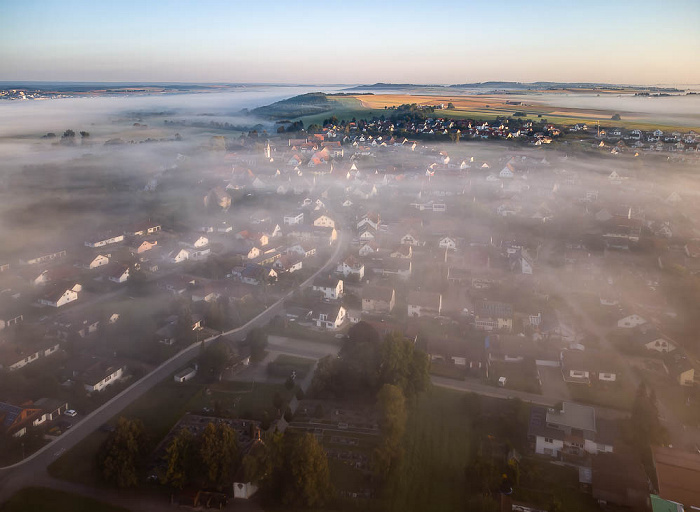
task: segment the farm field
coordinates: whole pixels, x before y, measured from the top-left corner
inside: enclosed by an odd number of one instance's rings
[[[699,127],[685,124],[670,124],[662,119],[655,121],[655,115],[645,113],[620,111],[623,120],[612,122],[610,117],[617,112],[601,109],[589,109],[557,106],[539,103],[534,95],[530,98],[520,96],[516,98],[512,95],[473,95],[469,96],[449,95],[376,94],[370,95],[347,96],[344,101],[354,99],[367,110],[384,112],[384,108],[414,103],[435,106],[442,104],[454,103],[455,108],[450,110],[439,110],[438,116],[448,118],[474,118],[478,120],[492,120],[500,116],[511,116],[518,111],[527,114],[520,119],[534,120],[544,119],[557,125],[570,126],[580,123],[594,124],[597,120],[606,125],[613,124],[622,128],[647,130],[658,128],[665,131],[677,129],[698,131]],[[506,101],[521,101],[521,105],[509,105]],[[362,117],[372,117],[366,113]]]

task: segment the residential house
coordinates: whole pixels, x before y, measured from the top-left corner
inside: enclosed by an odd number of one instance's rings
[[[232,272],[232,277],[237,277],[243,283],[256,286],[262,284],[268,284],[277,280],[278,275],[274,268],[255,264],[247,264],[243,267],[235,267]]]
[[[125,231],[125,234],[131,236],[144,236],[155,233],[160,232],[162,228],[160,224],[149,221],[133,225]]]
[[[634,328],[646,323],[646,320],[640,316],[636,314],[632,314],[621,319],[616,323],[619,328]]]
[[[582,456],[613,452],[615,433],[614,423],[596,418],[596,410],[592,407],[569,402],[563,402],[561,409],[547,408],[536,406],[531,407],[528,438],[533,442],[536,454],[548,455],[554,458],[559,458],[563,456]]]
[[[341,298],[343,294],[343,280],[337,278],[329,275],[330,276],[320,276],[315,279],[313,283],[313,291],[321,292],[324,298],[330,300],[337,300]]]
[[[395,305],[395,290],[390,287],[366,286],[362,288],[362,312],[372,314],[379,314],[390,313],[393,309]]]
[[[342,274],[346,279],[350,276],[354,276],[358,281],[364,277],[365,271],[365,267],[363,263],[359,261],[353,256],[350,256],[336,266],[336,273]]]
[[[564,381],[572,383],[579,383],[588,385],[594,380],[605,382],[614,382],[617,378],[617,370],[614,365],[610,363],[609,359],[602,356],[598,353],[593,353],[583,350],[572,349],[562,350],[560,355],[562,376]]]
[[[477,303],[475,309],[475,325],[477,329],[489,331],[494,330],[499,330],[512,331],[513,323],[513,309],[511,304],[485,300]]]
[[[65,287],[67,286],[56,285],[42,297],[39,301],[40,304],[58,308],[75,301],[78,300],[78,292],[81,288],[80,285],[75,285],[71,288]]]
[[[31,345],[31,347],[27,347],[22,344],[6,343],[0,345],[0,369],[7,369],[11,371],[18,370],[28,365],[37,361],[41,358],[50,356],[58,352],[60,347],[59,341],[52,338],[47,338],[37,343]]]
[[[447,237],[442,237],[438,242],[438,247],[443,249],[450,250],[455,250],[457,246],[456,240],[450,237],[445,236]]]
[[[85,246],[92,248],[104,247],[112,244],[119,243],[124,241],[124,234],[112,232],[113,233],[108,233],[98,234],[94,235],[84,242]]]
[[[302,224],[304,219],[304,212],[298,212],[296,213],[292,213],[288,214],[283,217],[283,224],[289,226]]]
[[[95,256],[90,256],[76,263],[76,266],[87,269],[94,269],[106,265],[110,262],[110,255],[105,255],[99,254]]]
[[[117,263],[116,263],[110,267],[112,268],[108,268],[107,276],[109,281],[117,283],[124,283],[128,280],[130,271],[129,266]]]
[[[316,325],[316,327],[334,330],[340,328],[346,319],[346,309],[342,306],[337,304],[319,303],[313,309],[311,316],[312,320]]]
[[[410,277],[412,270],[412,265],[411,260],[400,258],[393,258],[385,258],[377,262],[373,270],[375,273],[387,276],[396,276],[404,280]]]
[[[314,218],[313,223],[314,226],[318,227],[335,228],[335,221],[326,214],[320,214]]]
[[[656,351],[662,353],[671,352],[677,348],[675,344],[662,335],[656,328],[644,329],[645,324],[643,324],[641,332],[633,336],[634,343],[644,347],[647,350]]]
[[[317,253],[317,249],[316,245],[310,242],[301,242],[303,243],[293,245],[288,248],[286,252],[290,254],[294,253],[304,258],[307,258],[313,256]]]
[[[439,316],[442,308],[442,295],[438,293],[419,291],[410,291],[408,295],[408,304],[407,308],[409,317],[432,316]]]
[[[658,495],[665,500],[669,500],[693,510],[700,509],[700,468],[700,454],[688,452],[678,448],[654,446],[651,451],[658,484]],[[675,509],[682,512],[682,507]]]
[[[401,238],[400,243],[403,245],[417,246],[422,245],[416,233],[407,233]]]
[[[32,425],[36,427],[55,420],[68,410],[68,403],[63,400],[44,398],[40,398],[30,405],[41,410],[40,414],[33,420]]]
[[[303,263],[301,257],[297,254],[292,253],[283,255],[272,264],[273,268],[277,271],[278,274],[285,273],[290,273],[290,274],[302,269]]]
[[[66,250],[60,249],[62,250],[49,251],[37,252],[29,256],[25,257],[19,259],[20,264],[25,265],[32,265],[46,263],[58,259],[65,257],[67,254]]]
[[[378,249],[378,247],[376,243],[370,241],[361,245],[360,249],[358,251],[359,256],[364,257],[368,256],[375,253]]]
[[[368,212],[358,221],[357,226],[358,231],[362,229],[363,227],[368,226],[372,228],[375,232],[379,229],[380,219],[380,214],[373,212]]]
[[[79,379],[86,391],[90,393],[103,391],[107,387],[120,381],[125,375],[126,368],[124,364],[111,362],[101,358],[93,357],[77,362],[76,367],[73,372],[73,376]]]
[[[686,355],[677,350],[672,352],[665,354],[663,361],[664,366],[667,372],[675,382],[681,385],[690,387],[694,386],[694,367]]]
[[[190,256],[190,251],[184,248],[180,248],[172,251],[165,257],[171,263],[177,264],[188,260]]]
[[[27,432],[29,427],[32,423],[41,413],[41,408],[31,404],[24,406],[19,406],[4,402],[0,402],[0,432],[15,437],[23,437]]]
[[[157,240],[150,241],[146,240],[142,240],[138,245],[131,248],[130,251],[133,254],[141,254],[150,250],[157,246],[158,242]]]
[[[450,339],[436,337],[429,340],[427,348],[427,352],[432,363],[441,362],[452,364],[456,367],[470,372],[475,376],[485,376],[487,369],[487,363],[483,343],[474,343],[467,340],[450,338]]]

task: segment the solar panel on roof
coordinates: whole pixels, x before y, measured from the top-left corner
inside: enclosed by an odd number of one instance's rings
[[[7,427],[11,426],[20,414],[22,410],[21,408],[7,403],[0,402],[0,409],[4,414],[3,425]]]

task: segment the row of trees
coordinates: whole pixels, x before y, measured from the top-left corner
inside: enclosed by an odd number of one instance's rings
[[[186,428],[180,430],[173,438],[166,450],[167,471],[163,482],[177,489],[182,489],[185,485],[194,483],[204,486],[222,489],[233,482],[233,478],[240,464],[240,453],[236,431],[226,423],[208,423],[204,430],[196,436]]]
[[[257,484],[268,499],[289,507],[321,507],[331,499],[333,493],[327,456],[323,448],[314,436],[308,433],[300,434],[288,432],[284,434],[277,432],[267,437],[267,441],[256,444],[244,458],[242,463],[245,479]]]

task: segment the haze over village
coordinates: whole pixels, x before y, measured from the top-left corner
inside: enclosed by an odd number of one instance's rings
[[[212,17],[210,34],[181,56],[182,75],[173,76],[166,43],[190,12],[181,6],[172,12],[173,27],[155,26],[147,52],[126,65],[121,48],[93,70],[87,49],[73,50],[87,59],[84,69],[69,66],[59,52],[78,41],[67,34],[56,47],[31,46],[56,62],[9,59],[0,87],[0,510],[197,510],[558,511],[679,511],[700,508],[700,195],[700,86],[691,84],[698,52],[689,51],[689,72],[670,62],[666,79],[659,78],[661,64],[651,54],[648,71],[621,68],[613,79],[606,55],[585,81],[551,57],[537,78],[519,70],[492,75],[489,63],[452,48],[442,56],[453,64],[470,61],[461,74],[437,70],[434,79],[409,74],[410,63],[390,63],[366,83],[346,79],[353,57],[339,71],[277,79],[263,66],[254,80],[249,43],[232,41],[246,70],[221,77],[206,56],[196,69],[191,57],[224,35]],[[94,49],[105,48],[116,27],[134,27],[117,14],[110,24],[87,13],[84,21],[66,19],[71,7],[55,16],[63,28],[102,26],[106,37]],[[3,41],[49,23],[34,7],[26,28],[11,8]],[[493,23],[490,6],[445,5],[445,12]],[[674,14],[659,15],[659,32],[699,36]],[[630,24],[620,30],[637,39],[649,17],[630,4]],[[249,6],[235,18],[227,6],[218,5],[231,20],[260,19],[260,7]],[[399,17],[410,27],[425,8],[409,4]],[[677,2],[689,19],[700,19],[696,4]],[[548,20],[566,21],[575,14],[557,6]],[[146,19],[156,19],[153,7],[133,7]],[[418,53],[415,69],[432,69]],[[267,64],[283,57],[268,47]],[[587,59],[571,46],[571,62]],[[258,33],[270,37],[276,18]],[[593,6],[575,12],[591,20]],[[584,26],[571,20],[574,35]]]

